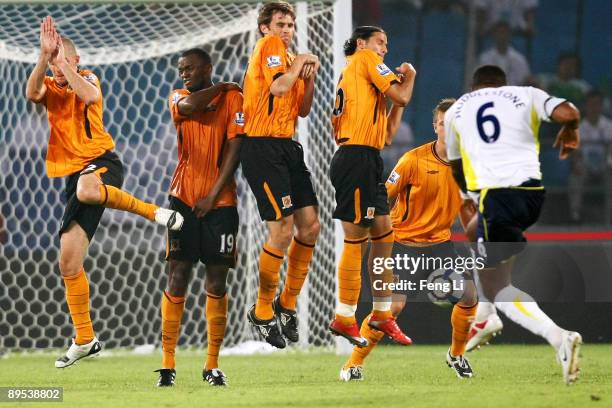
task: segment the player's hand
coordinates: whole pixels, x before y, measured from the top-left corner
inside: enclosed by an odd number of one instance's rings
[[[553,145],[553,149],[554,148],[560,147],[559,159],[564,160],[568,157],[570,153],[579,148],[580,142],[579,130],[570,128],[566,126],[563,126],[557,135],[557,137]]]
[[[65,62],[66,62],[65,54],[63,44],[61,38],[56,32],[55,35],[57,43],[57,47],[56,51],[52,56],[50,60],[51,63],[59,67],[60,69],[60,63]]]
[[[299,76],[300,79],[308,79],[313,76],[315,71],[314,72],[315,65],[311,63],[305,63],[302,67]]]
[[[416,71],[412,64],[405,62],[404,62],[398,67],[396,67],[397,74],[401,81],[414,79],[416,75]]]
[[[209,196],[199,199],[194,206],[193,210],[198,218],[202,218],[215,207],[216,198],[210,195]]]
[[[53,20],[49,15],[42,20],[40,28],[40,49],[41,53],[49,59],[57,52],[57,47],[56,32]]]
[[[238,84],[234,82],[220,82],[219,84],[221,88],[221,91],[224,92],[235,91],[242,92],[242,89],[239,84]]]

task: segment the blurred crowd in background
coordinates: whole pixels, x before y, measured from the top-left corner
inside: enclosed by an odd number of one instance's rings
[[[559,126],[543,122],[540,132],[542,169],[548,192],[547,202],[540,224],[564,226],[609,227],[612,223],[612,117],[611,87],[612,57],[607,51],[612,42],[612,2],[604,0],[353,0],[354,25],[381,25],[388,33],[389,51],[386,60],[389,66],[407,60],[413,63],[418,71],[416,91],[411,106],[404,115],[402,127],[394,143],[384,154],[386,168],[389,172],[399,157],[408,150],[434,138],[430,111],[438,100],[445,97],[457,97],[469,89],[469,79],[475,67],[485,64],[496,64],[505,70],[509,85],[526,85],[538,87],[574,103],[582,112],[581,132],[582,142],[581,149],[567,161],[560,162],[552,145]]]

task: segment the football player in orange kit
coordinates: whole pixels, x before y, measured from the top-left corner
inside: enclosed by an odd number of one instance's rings
[[[318,213],[318,202],[306,164],[301,144],[293,140],[298,117],[305,117],[309,114],[313,100],[315,80],[319,65],[318,57],[310,54],[293,55],[289,50],[295,33],[295,11],[289,3],[280,1],[267,3],[261,8],[258,19],[258,28],[262,37],[257,42],[244,77],[244,92],[245,138],[240,154],[240,159],[243,173],[256,199],[261,218],[266,221],[269,234],[260,254],[259,265],[259,288],[256,304],[249,310],[247,318],[268,343],[278,348],[284,348],[286,344],[285,338],[292,342],[298,341],[296,304],[299,294],[306,278],[320,228]],[[279,296],[275,296],[279,285],[280,269],[286,254],[288,258],[288,268],[284,287]]]
[[[433,128],[438,138],[406,153],[400,159],[391,173],[386,183],[389,201],[392,206],[391,216],[395,240],[393,256],[406,255],[412,258],[428,258],[453,259],[457,257],[454,247],[450,241],[452,224],[459,214],[462,225],[466,228],[471,218],[477,211],[472,199],[467,198],[462,202],[459,188],[453,178],[451,169],[446,157],[444,114],[456,100],[443,98],[435,108],[433,114]],[[476,312],[477,300],[476,289],[470,275],[467,272],[462,281],[464,290],[463,297],[454,305],[451,318],[452,332],[452,343],[447,355],[447,362],[460,378],[470,378],[473,374],[469,362],[463,357],[471,323]],[[367,316],[361,327],[361,335],[368,340],[368,345],[362,348],[354,347],[352,355],[341,370],[340,377],[343,381],[359,380],[363,378],[362,367],[365,359],[384,335],[367,324],[371,316]],[[400,281],[425,279],[434,270],[424,267],[414,271],[395,271]],[[398,316],[405,306],[407,299],[407,292],[395,291],[391,308],[394,317]]]
[[[335,189],[336,207],[332,217],[341,220],[344,233],[344,247],[338,266],[338,295],[335,317],[329,327],[332,333],[344,337],[356,346],[363,347],[368,343],[360,334],[355,315],[361,287],[361,264],[364,244],[370,239],[372,243],[369,260],[370,273],[374,258],[386,258],[390,256],[393,242],[393,234],[383,176],[383,164],[380,152],[385,146],[390,144],[400,124],[404,108],[411,99],[416,73],[411,64],[403,63],[397,69],[398,75],[394,74],[383,62],[387,49],[387,36],[381,28],[372,26],[363,26],[357,28],[344,46],[347,63],[340,78],[332,121],[336,141],[340,146],[334,155],[330,168],[331,181]],[[373,287],[372,315],[369,321],[369,325],[387,334],[396,342],[407,345],[412,341],[401,331],[391,313],[392,291],[386,287],[379,291]],[[387,268],[377,279],[381,279],[386,283],[393,283],[393,272]],[[393,105],[388,115],[386,105],[388,99]]]
[[[89,284],[83,266],[89,243],[95,232],[105,208],[113,208],[131,212],[173,229],[181,229],[183,220],[180,214],[139,200],[120,189],[123,179],[123,166],[115,153],[113,139],[106,131],[103,124],[103,100],[99,81],[94,73],[79,67],[80,58],[72,41],[59,35],[51,17],[47,16],[41,23],[40,32],[41,51],[37,62],[27,81],[26,96],[29,100],[46,106],[51,131],[46,160],[47,173],[49,177],[66,177],[66,195],[67,203],[60,229],[60,254],[59,265],[66,289],[66,299],[76,333],[68,352],[54,363],[57,368],[63,368],[71,365],[82,358],[99,354],[101,346],[94,333],[89,311]],[[49,65],[54,76],[44,76]]]
[[[211,58],[207,52],[196,48],[183,52],[178,62],[178,72],[186,88],[173,91],[169,99],[169,105],[177,133],[179,160],[170,187],[170,207],[183,215],[185,221],[181,231],[168,231],[168,250],[169,274],[167,288],[164,292],[161,305],[162,325],[162,369],[158,370],[159,374],[158,386],[173,386],[175,381],[175,353],[185,301],[185,296],[194,264],[200,261],[206,265],[206,286],[207,356],[202,374],[204,381],[214,386],[226,386],[226,377],[218,366],[219,351],[224,338],[227,320],[228,298],[226,288],[226,280],[229,268],[235,266],[236,254],[236,238],[239,224],[234,173],[238,165],[238,158],[243,132],[244,118],[242,112],[243,99],[238,84],[221,82],[214,85],[211,77],[213,68]]]

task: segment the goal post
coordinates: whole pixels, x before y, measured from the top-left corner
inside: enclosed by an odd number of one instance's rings
[[[166,206],[170,180],[176,164],[176,135],[167,106],[167,98],[173,88],[182,87],[175,64],[180,51],[199,46],[210,52],[214,66],[214,81],[241,81],[256,38],[257,2],[222,1],[197,3],[175,2],[27,2],[0,6],[0,110],[0,214],[9,240],[0,243],[0,349],[64,348],[73,331],[64,297],[64,290],[59,271],[59,225],[64,207],[64,180],[46,178],[45,159],[49,132],[45,109],[25,100],[25,84],[39,54],[39,25],[44,15],[52,15],[61,34],[71,38],[78,48],[82,65],[96,73],[101,80],[105,109],[105,125],[113,137],[125,170],[124,190],[145,200]],[[298,134],[319,200],[322,229],[305,289],[298,306],[301,339],[298,348],[333,347],[336,343],[326,328],[335,308],[337,237],[340,233],[331,217],[335,196],[327,171],[335,148],[330,122],[336,82],[343,64],[342,45],[351,33],[351,0],[294,2],[298,15],[295,51],[316,53],[322,60],[310,117],[298,121]],[[160,302],[166,279],[165,230],[129,213],[107,210],[91,243],[85,265],[91,288],[91,309],[94,328],[106,348],[160,344]],[[228,277],[229,310],[225,347],[259,339],[246,321],[246,310],[256,301],[259,253],[267,232],[258,214],[255,200],[243,176],[237,171],[238,206],[241,223],[237,241],[239,261]],[[186,301],[179,346],[202,346],[206,340],[204,266],[196,266]]]

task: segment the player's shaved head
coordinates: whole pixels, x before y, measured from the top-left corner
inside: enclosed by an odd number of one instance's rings
[[[180,57],[186,57],[191,55],[195,56],[201,61],[203,65],[207,65],[212,64],[212,59],[209,53],[199,48],[193,48],[183,52]]]
[[[354,31],[351,37],[344,44],[344,52],[345,56],[349,56],[354,54],[357,49],[357,39],[367,40],[366,41],[376,33],[386,33],[383,29],[377,26],[358,26]]]
[[[472,89],[474,90],[487,87],[498,87],[507,85],[507,81],[505,72],[498,66],[494,65],[485,65],[480,67],[474,72],[473,76],[472,85]]]
[[[61,37],[62,42],[64,49],[65,56],[68,57],[78,55],[76,47],[73,41],[67,37]]]
[[[194,48],[185,51],[181,54],[178,63],[178,69],[179,75],[183,81],[185,86],[191,93],[208,87],[212,85],[212,60],[209,53],[199,48]]]

